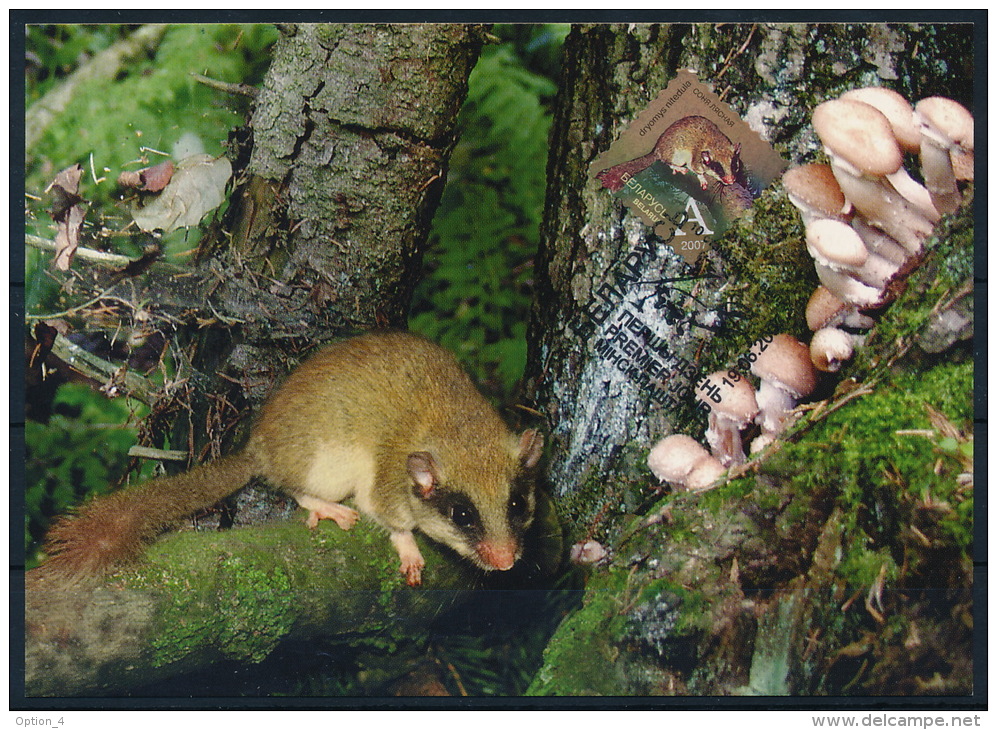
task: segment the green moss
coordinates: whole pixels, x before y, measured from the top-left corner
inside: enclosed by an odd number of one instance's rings
[[[729,268],[730,282],[727,288],[734,308],[744,314],[744,318],[737,321],[737,330],[711,340],[704,353],[703,372],[733,367],[739,358],[750,350],[751,344],[763,336],[786,332],[803,340],[807,331],[804,314],[807,300],[818,282],[803,240],[803,228],[795,211],[777,186],[771,186],[715,245]]]
[[[218,569],[223,578],[216,583],[225,590],[218,601],[224,626],[219,636],[219,649],[230,658],[257,662],[264,659],[290,629],[293,623],[291,584],[286,574],[278,567],[256,565],[250,560],[240,557],[232,557],[221,562]]]
[[[139,580],[138,584],[146,583],[155,584],[159,594],[170,598],[161,604],[159,623],[160,628],[153,633],[151,647],[153,655],[152,666],[161,667],[180,661],[203,646],[212,645],[221,629],[222,621],[220,615],[208,610],[209,597],[193,590],[189,581],[172,575],[161,575],[149,580]]]
[[[615,665],[619,652],[612,639],[622,632],[624,620],[620,613],[619,596],[626,594],[627,574],[622,571],[612,571],[595,577],[588,587],[584,605],[561,623],[544,652],[544,664],[525,693],[529,696],[613,696],[625,693],[619,671]]]

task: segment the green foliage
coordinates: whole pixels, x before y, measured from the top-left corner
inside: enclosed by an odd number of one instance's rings
[[[470,77],[468,97],[459,119],[464,132],[452,158],[448,179],[435,220],[426,262],[429,273],[416,292],[410,326],[455,352],[481,381],[507,393],[520,376],[526,360],[525,333],[529,309],[532,260],[539,238],[539,225],[542,214],[550,114],[544,104],[555,93],[553,82],[526,69],[510,43],[486,48]]]
[[[131,401],[98,397],[84,385],[67,384],[60,387],[54,401],[55,413],[47,424],[28,421],[25,425],[26,454],[25,529],[25,546],[29,567],[34,565],[39,542],[53,515],[62,513],[81,502],[85,496],[106,493],[128,469],[127,450],[136,443],[137,431],[133,424],[146,415],[144,407]]]

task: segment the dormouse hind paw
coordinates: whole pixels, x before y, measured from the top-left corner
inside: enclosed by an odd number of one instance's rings
[[[333,519],[342,530],[348,530],[354,526],[359,518],[359,513],[354,509],[338,503],[330,502],[306,495],[296,497],[299,504],[310,512],[305,523],[309,529],[315,529],[320,519]]]

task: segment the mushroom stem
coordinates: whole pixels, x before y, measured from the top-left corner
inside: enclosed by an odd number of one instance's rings
[[[736,466],[744,463],[746,459],[741,438],[740,426],[728,418],[718,417],[715,411],[711,411],[708,421],[708,428],[705,434],[710,449],[723,466],[729,467]]]
[[[901,167],[898,171],[885,176],[894,189],[917,209],[924,217],[933,223],[940,221],[941,215],[934,205],[932,197],[928,189],[913,179],[905,168]]]
[[[921,253],[924,241],[929,237],[933,229],[933,223],[900,194],[883,178],[864,175],[857,169],[840,159],[831,157],[831,167],[845,196],[868,223],[881,229],[898,242],[908,253],[916,255]]]
[[[875,253],[870,253],[865,263],[861,266],[855,269],[852,273],[858,280],[868,285],[882,290],[887,284],[899,271],[900,267],[888,259]]]
[[[815,262],[815,270],[821,283],[842,301],[859,309],[875,309],[882,305],[885,299],[885,293],[881,290],[863,283],[843,272]]]
[[[943,213],[950,213],[957,210],[961,201],[961,197],[951,163],[951,156],[948,148],[941,146],[926,136],[922,142],[920,157],[927,189],[936,208]]]
[[[888,259],[899,266],[905,264],[912,255],[894,239],[881,230],[872,226],[860,217],[852,218],[851,227],[859,234],[869,251]]]
[[[759,406],[759,412],[756,421],[764,433],[776,435],[784,431],[790,412],[795,408],[796,400],[793,394],[781,388],[771,381],[762,379],[756,395],[756,400]]]

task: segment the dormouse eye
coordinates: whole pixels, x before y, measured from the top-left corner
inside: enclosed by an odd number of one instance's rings
[[[510,498],[509,505],[509,512],[512,517],[520,518],[525,516],[528,508],[527,500],[522,495],[514,495]]]
[[[467,507],[459,505],[455,505],[451,508],[450,515],[450,519],[458,528],[465,529],[474,525],[476,517],[473,511]]]

